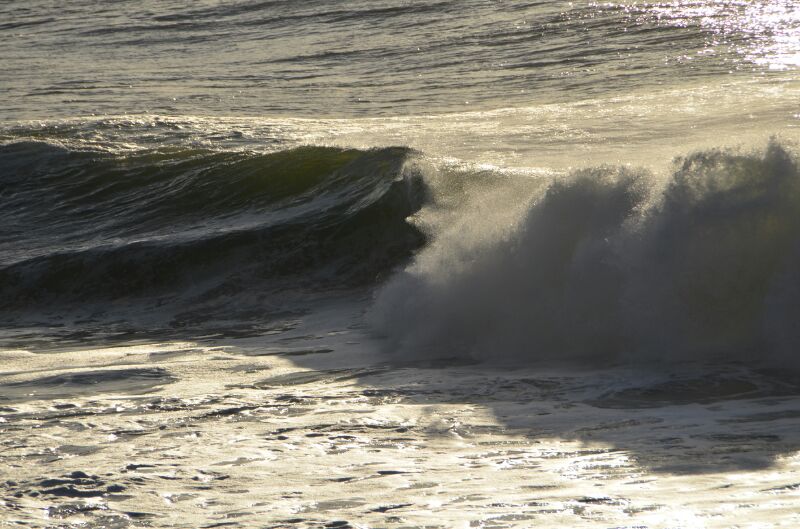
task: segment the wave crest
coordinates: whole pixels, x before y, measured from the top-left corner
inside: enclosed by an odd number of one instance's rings
[[[773,141],[763,153],[748,155],[719,150],[697,153],[679,160],[666,184],[648,172],[606,167],[582,171],[545,186],[530,186],[530,192],[509,207],[518,209],[512,230],[485,228],[497,235],[489,244],[485,233],[472,245],[456,233],[439,236],[411,267],[388,283],[378,295],[370,317],[376,329],[389,336],[392,350],[405,355],[465,356],[502,361],[565,361],[597,362],[711,359],[791,361],[800,339],[795,323],[800,315],[800,173],[796,159],[783,147]],[[506,226],[508,222],[495,222],[483,212],[464,223]]]

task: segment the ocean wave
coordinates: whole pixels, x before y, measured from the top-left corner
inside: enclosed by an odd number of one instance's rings
[[[321,147],[306,147],[265,154],[184,149],[166,149],[124,154],[70,149],[41,142],[18,142],[0,147],[0,164],[9,169],[0,180],[0,216],[5,228],[0,245],[0,306],[7,309],[30,308],[59,301],[76,303],[163,294],[180,296],[190,291],[196,296],[222,290],[228,293],[261,287],[282,279],[296,285],[314,282],[314,286],[370,282],[407,258],[423,241],[422,235],[405,221],[424,201],[425,187],[409,163],[414,153],[401,147],[362,151]]]
[[[662,175],[630,166],[585,168],[569,174],[501,170],[494,167],[438,161],[403,147],[363,150],[311,146],[266,153],[176,147],[108,151],[27,140],[0,146],[0,160],[7,169],[0,180],[0,216],[5,228],[0,244],[0,307],[7,315],[56,307],[126,306],[136,300],[214,317],[236,309],[254,315],[276,293],[373,292],[375,299],[367,318],[374,332],[387,336],[386,347],[399,357],[458,357],[496,362],[567,362],[598,363],[719,359],[791,364],[800,338],[794,323],[800,315],[800,169],[789,148],[773,140],[764,151],[704,150],[675,160],[672,170]],[[277,301],[277,310],[298,310],[295,301]]]
[[[797,158],[774,140],[761,154],[720,150],[698,152],[677,160],[670,176],[664,180],[645,170],[605,167],[583,170],[544,185],[537,183],[502,192],[509,185],[495,179],[493,194],[463,192],[463,201],[449,210],[424,208],[420,216],[433,241],[407,270],[391,279],[379,292],[369,317],[376,331],[388,336],[388,348],[398,356],[461,356],[497,362],[579,362],[584,363],[735,360],[797,365],[800,270],[800,174]]]

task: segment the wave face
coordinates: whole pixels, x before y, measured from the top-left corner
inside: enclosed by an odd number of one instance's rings
[[[319,288],[370,283],[408,257],[423,241],[422,234],[403,220],[420,206],[426,192],[420,178],[408,166],[413,153],[403,148],[365,150],[306,147],[265,154],[175,148],[124,154],[70,149],[41,142],[18,142],[0,146],[0,166],[6,168],[0,181],[0,215],[4,228],[0,248],[0,307],[9,310],[33,309],[55,303],[80,303],[161,296],[201,299],[253,290],[269,290],[289,281],[295,289],[307,283]]]
[[[561,361],[593,363],[690,360],[753,360],[797,365],[800,268],[800,173],[797,160],[783,147],[774,142],[761,154],[741,154],[719,150],[700,152],[676,161],[671,175],[663,182],[649,172],[605,167],[580,171],[556,182],[519,184],[498,199],[511,205],[499,210],[484,193],[464,194],[464,201],[448,213],[423,211],[434,241],[405,272],[393,278],[379,293],[370,317],[375,328],[389,337],[390,349],[403,356],[458,356],[504,362]],[[475,232],[462,227],[473,225],[483,226]]]

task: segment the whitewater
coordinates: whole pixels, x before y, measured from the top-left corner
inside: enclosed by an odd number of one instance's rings
[[[437,527],[774,528],[800,525],[800,76],[800,8],[792,1],[669,0],[662,2],[315,1],[69,2],[34,1],[0,4],[0,382],[0,527],[181,527],[384,528]]]

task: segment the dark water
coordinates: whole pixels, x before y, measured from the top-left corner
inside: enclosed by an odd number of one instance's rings
[[[0,163],[14,170],[3,183],[5,240],[2,251],[6,307],[19,310],[29,303],[150,296],[197,287],[197,295],[238,282],[240,290],[289,276],[307,276],[304,282],[366,283],[407,257],[422,243],[422,236],[404,220],[422,206],[425,191],[419,175],[402,175],[403,165],[410,152],[402,148],[367,151],[307,147],[261,155],[183,149],[118,156],[102,152],[76,152],[37,141],[0,146]]]

